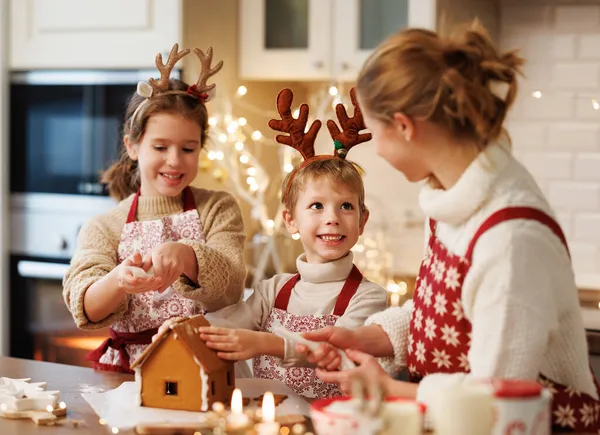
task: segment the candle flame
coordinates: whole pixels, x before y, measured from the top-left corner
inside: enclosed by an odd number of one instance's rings
[[[50,405],[48,405],[46,408],[47,412],[51,412],[55,409]]]
[[[236,388],[233,392],[231,402],[231,409],[232,413],[237,414],[242,414],[243,410],[243,405],[242,394],[240,389]]]
[[[59,406],[61,409],[65,409],[66,408],[66,404],[65,402],[61,402],[60,401]]]
[[[275,410],[274,397],[272,392],[266,392],[263,399],[262,406],[262,410],[263,420],[266,422],[273,422],[275,419]]]

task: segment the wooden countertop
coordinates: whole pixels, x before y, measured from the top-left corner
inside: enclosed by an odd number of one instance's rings
[[[82,420],[85,424],[77,429],[68,424],[53,426],[38,426],[30,420],[12,420],[0,418],[0,435],[17,435],[42,433],[46,435],[65,434],[73,435],[77,434],[106,435],[110,433],[107,427],[99,424],[99,418],[81,395],[82,392],[103,391],[115,388],[123,382],[133,380],[133,376],[124,374],[99,371],[87,368],[51,363],[4,357],[0,357],[0,376],[12,378],[31,378],[31,382],[47,382],[47,390],[60,390],[60,400],[67,404],[67,418],[73,420]]]

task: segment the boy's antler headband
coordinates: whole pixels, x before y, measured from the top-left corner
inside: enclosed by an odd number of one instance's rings
[[[271,119],[268,125],[274,130],[290,135],[276,135],[276,142],[292,147],[302,154],[303,162],[293,170],[288,179],[284,198],[287,198],[294,177],[298,170],[316,160],[324,160],[334,158],[345,159],[349,150],[356,145],[369,141],[373,135],[359,132],[365,128],[363,117],[353,87],[350,92],[351,101],[354,107],[354,115],[349,117],[343,104],[336,104],[336,114],[342,130],[338,126],[333,120],[328,120],[327,126],[334,143],[334,150],[333,155],[315,155],[314,144],[317,134],[322,124],[320,120],[315,120],[306,132],[309,108],[305,102],[300,106],[298,119],[294,118],[291,111],[293,96],[292,90],[286,88],[279,93],[277,99],[277,110],[281,117],[281,120]]]
[[[199,59],[202,67],[196,84],[189,86],[186,91],[180,90],[169,90],[169,80],[171,72],[178,61],[190,53],[190,49],[186,49],[179,51],[178,43],[175,43],[170,53],[166,63],[163,63],[162,54],[157,54],[155,62],[157,67],[160,72],[160,79],[149,78],[148,82],[142,81],[138,82],[137,87],[137,94],[145,98],[145,99],[136,109],[131,118],[132,124],[143,106],[152,98],[163,95],[180,94],[195,98],[205,103],[213,99],[216,93],[216,84],[207,85],[207,79],[219,72],[223,65],[223,61],[219,61],[212,69],[211,67],[213,52],[212,47],[209,47],[206,54],[198,48],[194,48],[194,52]]]

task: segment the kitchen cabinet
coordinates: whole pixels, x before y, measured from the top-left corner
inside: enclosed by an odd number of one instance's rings
[[[437,0],[240,0],[240,35],[239,48],[241,77],[250,80],[321,80],[336,79],[342,81],[354,80],[362,64],[378,43],[397,30],[408,26],[434,29],[436,25]]]
[[[173,44],[181,41],[181,0],[21,0],[10,0],[10,47],[9,66],[14,70],[82,68],[137,69],[155,68],[154,59],[157,52],[169,52]]]

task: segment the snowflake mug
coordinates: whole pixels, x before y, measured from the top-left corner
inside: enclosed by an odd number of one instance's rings
[[[538,383],[534,381],[514,380],[491,380],[494,398],[494,423],[492,435],[509,435],[514,434],[551,435],[551,409],[552,395],[550,391],[544,388]]]

